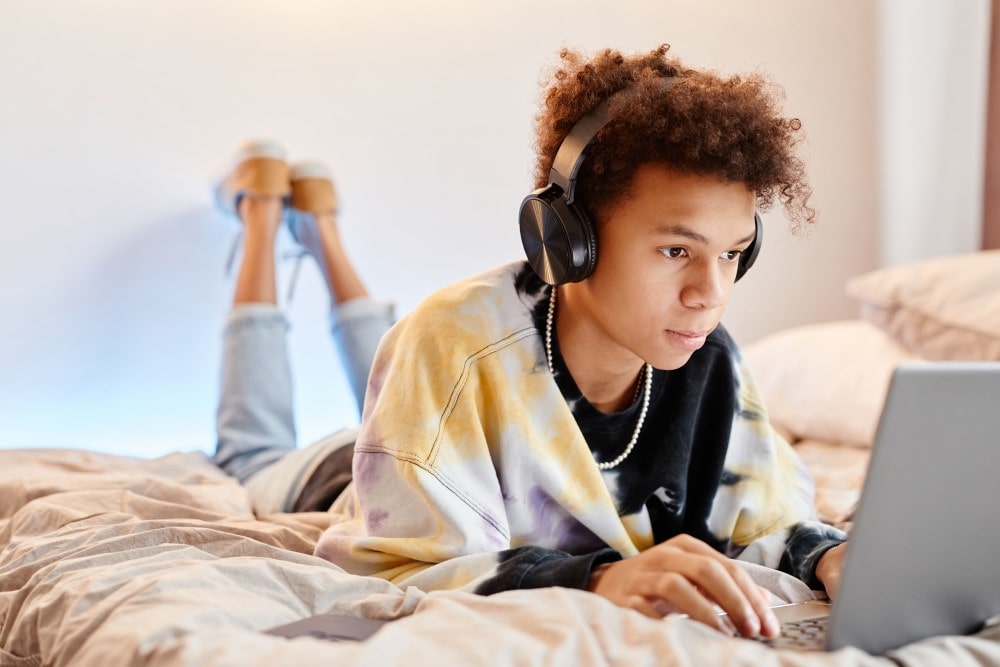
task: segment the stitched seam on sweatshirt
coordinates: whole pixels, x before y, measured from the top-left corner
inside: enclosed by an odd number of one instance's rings
[[[458,400],[470,377],[473,365],[480,360],[501,351],[527,337],[533,335],[538,335],[537,329],[533,326],[518,331],[499,341],[491,344],[474,353],[467,357],[463,365],[463,370],[452,391],[440,418],[438,430],[427,458],[430,465],[434,466],[448,419],[450,418],[458,404]]]
[[[404,454],[378,447],[359,447],[354,451],[367,453],[387,455],[398,461],[409,463],[423,470],[441,484],[485,521],[494,528],[504,540],[509,541],[510,535],[503,523],[496,518],[486,508],[465,492],[457,485],[435,468],[427,464],[422,457]]]

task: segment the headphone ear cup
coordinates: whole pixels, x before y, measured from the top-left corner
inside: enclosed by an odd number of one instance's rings
[[[761,248],[763,240],[763,235],[762,222],[758,213],[755,212],[755,235],[752,242],[740,256],[737,270],[736,281],[740,280],[752,266],[756,260]]]
[[[525,254],[531,267],[542,280],[551,285],[578,282],[590,275],[596,262],[596,241],[591,224],[581,210],[567,205],[561,189],[551,184],[547,187],[533,192],[522,201],[519,216],[520,233]]]
[[[582,281],[591,275],[596,267],[597,257],[597,244],[596,229],[588,212],[580,206],[570,206],[575,221],[579,228],[579,235],[583,256],[577,278],[573,282]]]

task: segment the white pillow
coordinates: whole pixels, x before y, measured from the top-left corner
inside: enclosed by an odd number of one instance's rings
[[[892,372],[900,362],[914,358],[881,329],[864,320],[847,320],[797,327],[777,332],[744,347],[743,355],[760,389],[768,409],[770,420],[778,430],[792,435],[793,439],[808,439],[868,446],[872,444]]]
[[[874,271],[852,279],[847,286],[847,293],[860,302],[860,316],[885,330],[907,349],[924,358],[944,360],[1000,360],[1000,249],[946,257]]]

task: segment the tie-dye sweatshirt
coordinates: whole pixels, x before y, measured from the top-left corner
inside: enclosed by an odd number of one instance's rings
[[[631,556],[683,532],[706,541],[720,552],[790,572],[818,589],[814,568],[822,552],[845,539],[843,534],[814,520],[812,480],[792,450],[770,427],[762,401],[729,335],[720,326],[680,370],[654,372],[648,415],[633,453],[618,467],[602,472],[595,462],[612,459],[624,450],[638,419],[638,404],[614,414],[602,414],[581,395],[554,345],[555,378],[549,370],[544,347],[544,326],[549,290],[523,261],[454,284],[432,295],[385,334],[371,372],[360,433],[354,449],[353,482],[330,508],[338,520],[321,535],[315,553],[350,571],[424,589],[464,588],[482,593],[552,585],[584,588],[595,565]]]

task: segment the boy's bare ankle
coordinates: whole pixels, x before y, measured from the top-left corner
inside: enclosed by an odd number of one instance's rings
[[[315,214],[316,226],[322,241],[324,244],[333,243],[340,244],[339,230],[337,216],[336,212],[324,212]]]
[[[284,206],[282,197],[278,196],[247,194],[240,199],[238,206],[238,214],[245,227],[247,234],[264,234],[273,238],[281,224]]]

